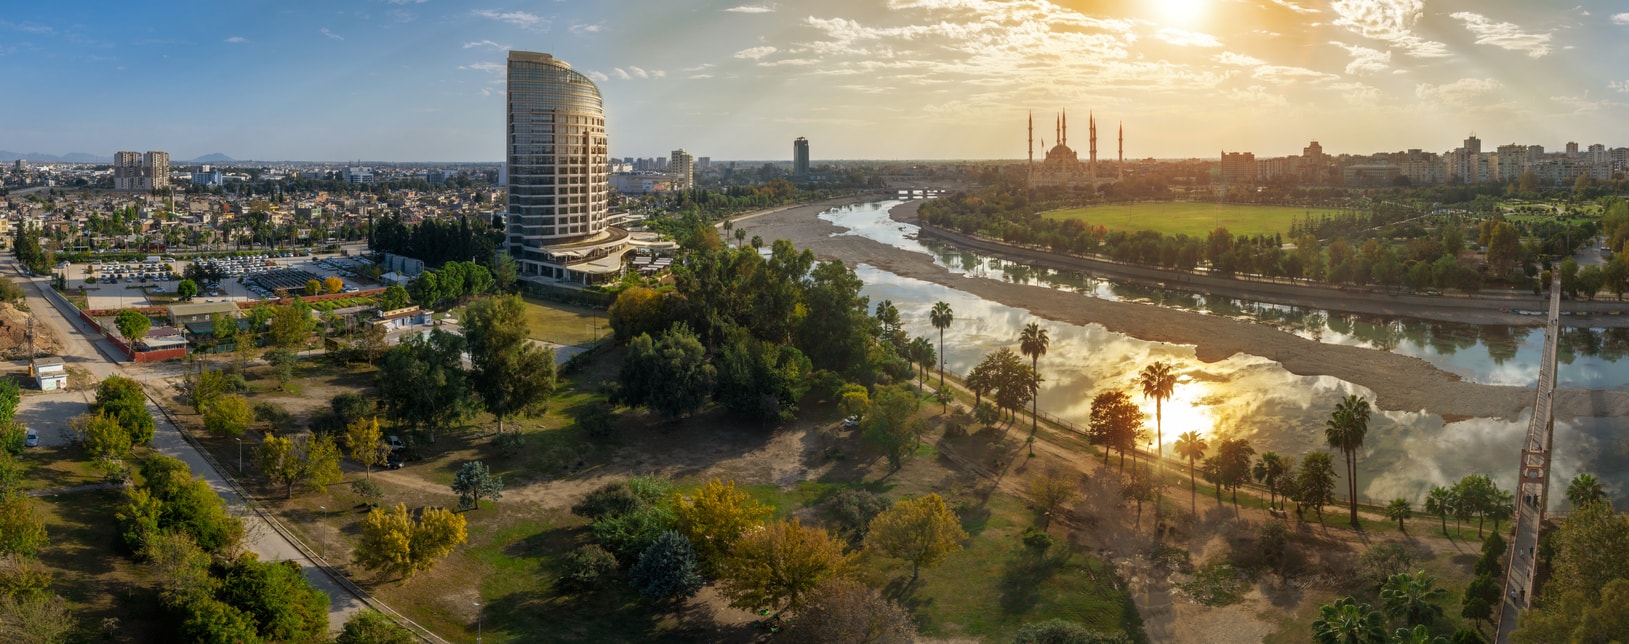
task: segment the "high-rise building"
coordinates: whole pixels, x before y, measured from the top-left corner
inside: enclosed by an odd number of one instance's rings
[[[618,279],[622,272],[622,255],[628,250],[627,231],[608,226],[609,184],[607,146],[602,98],[594,82],[565,63],[545,53],[510,51],[507,63],[506,156],[509,185],[506,214],[506,247],[516,260],[525,279],[543,278],[580,284],[595,284]]]
[[[1257,175],[1256,161],[1253,153],[1227,153],[1223,151],[1221,155],[1220,173],[1221,183],[1229,185],[1246,184],[1252,184],[1256,181]]]
[[[668,173],[674,176],[672,190],[686,190],[694,187],[694,157],[682,149],[671,152],[671,161],[668,167]]]
[[[793,174],[799,176],[808,175],[810,168],[810,161],[809,144],[807,139],[803,137],[798,137],[794,142],[793,169]]]
[[[1579,144],[1576,142],[1567,142],[1565,148],[1565,156],[1570,159],[1579,157]]]
[[[114,190],[125,191],[149,191],[167,189],[169,185],[170,160],[168,152],[156,151],[149,151],[144,154],[133,151],[119,151],[114,154]]]

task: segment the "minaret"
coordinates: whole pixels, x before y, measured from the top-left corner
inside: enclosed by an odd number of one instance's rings
[[[1117,176],[1117,181],[1123,181],[1124,175],[1124,162],[1123,145],[1124,141],[1123,132],[1123,122],[1120,121],[1118,133],[1118,153]]]
[[[1059,142],[1061,135],[1061,118],[1055,114],[1055,145]]]
[[[1092,178],[1095,182],[1096,174],[1097,146],[1097,136],[1095,124],[1095,115],[1089,112],[1089,171]]]
[[[1062,110],[1062,125],[1061,136],[1058,143],[1061,145],[1067,146],[1067,114],[1066,110]]]
[[[1028,158],[1031,165],[1033,164],[1034,143],[1033,128],[1033,112],[1031,111],[1028,118]]]

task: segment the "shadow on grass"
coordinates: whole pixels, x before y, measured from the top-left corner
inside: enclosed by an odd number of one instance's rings
[[[95,625],[110,617],[120,620],[121,641],[158,641],[166,618],[155,589],[138,581],[127,561],[118,523],[113,517],[123,500],[122,494],[108,489],[72,493],[42,498],[56,518],[47,525],[50,541],[39,553],[40,561],[57,573],[51,588],[74,604],[75,616],[81,624]]]
[[[1054,547],[1044,552],[1025,549],[1015,551],[1007,564],[1000,583],[1000,606],[1009,616],[1029,612],[1041,597],[1042,588],[1048,579],[1060,573],[1069,561],[1071,553],[1069,547]]]

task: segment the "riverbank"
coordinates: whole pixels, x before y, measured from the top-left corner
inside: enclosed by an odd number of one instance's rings
[[[1272,328],[1242,321],[1136,303],[1100,300],[1041,286],[1008,283],[954,274],[923,253],[904,250],[852,235],[835,235],[844,230],[817,217],[826,208],[812,205],[762,215],[735,225],[767,240],[784,238],[824,259],[867,264],[904,276],[950,287],[996,302],[1025,309],[1041,318],[1081,325],[1094,324],[1143,340],[1194,346],[1198,360],[1213,363],[1241,353],[1273,359],[1294,375],[1330,376],[1373,390],[1379,409],[1433,413],[1450,420],[1478,417],[1515,418],[1533,404],[1534,390],[1527,388],[1469,383],[1420,359],[1372,349],[1320,343]],[[1629,415],[1629,392],[1562,389],[1556,395],[1557,417]],[[899,216],[908,216],[916,207],[914,202],[901,205]]]

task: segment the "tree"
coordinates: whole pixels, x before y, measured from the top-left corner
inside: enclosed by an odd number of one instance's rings
[[[1441,521],[1443,534],[1447,537],[1446,524],[1446,516],[1451,513],[1455,502],[1451,490],[1441,486],[1435,486],[1429,491],[1423,508],[1427,513],[1437,515]]]
[[[1589,473],[1580,473],[1569,482],[1565,494],[1570,505],[1575,509],[1587,504],[1601,501],[1606,499],[1606,494],[1604,486],[1598,478]]]
[[[769,421],[790,421],[794,416],[798,402],[808,390],[812,365],[804,354],[792,346],[781,346],[755,338],[745,328],[736,328],[729,332],[723,346],[713,360],[717,374],[714,398],[733,413]]]
[[[823,581],[847,574],[851,559],[843,553],[842,543],[820,528],[806,527],[794,519],[788,522],[775,522],[742,538],[726,562],[719,581],[719,590],[732,606],[745,610],[797,611],[802,608],[811,591]]]
[[[316,279],[310,279],[305,283],[303,291],[306,296],[314,296],[322,294],[322,285],[320,281]]]
[[[1321,508],[1334,502],[1334,473],[1331,456],[1324,452],[1315,452],[1302,459],[1301,467],[1297,475],[1297,511],[1299,516],[1303,506],[1314,508],[1321,523],[1322,519]]]
[[[256,625],[259,635],[267,640],[284,642],[309,641],[325,638],[327,632],[329,598],[311,585],[296,561],[260,562],[253,553],[246,553],[222,568],[216,598],[248,614]]]
[[[147,315],[132,309],[127,309],[119,312],[115,317],[115,325],[122,335],[130,344],[133,351],[136,344],[140,343],[152,326],[151,320]]]
[[[344,478],[339,465],[340,454],[330,435],[302,436],[291,440],[268,431],[261,445],[257,449],[257,461],[268,478],[273,484],[285,486],[286,498],[292,498],[296,487],[315,490],[340,481]]]
[[[360,539],[353,555],[358,563],[365,568],[405,577],[430,567],[467,539],[466,520],[462,516],[438,507],[429,507],[422,510],[416,522],[403,503],[390,510],[373,509],[363,518]]]
[[[1156,452],[1157,461],[1163,470],[1163,444],[1162,405],[1164,400],[1169,399],[1173,394],[1177,378],[1170,363],[1159,361],[1147,365],[1140,373],[1137,381],[1144,398],[1153,398],[1156,403]]]
[[[1571,512],[1562,522],[1556,543],[1556,553],[1553,559],[1554,575],[1546,586],[1546,594],[1554,592],[1557,597],[1573,592],[1586,597],[1595,597],[1612,579],[1629,579],[1629,516],[1615,513],[1610,501],[1587,503]]]
[[[529,341],[523,305],[518,296],[507,295],[487,298],[477,301],[466,308],[463,321],[472,368],[471,380],[487,410],[497,418],[499,433],[503,431],[504,420],[509,415],[527,415],[545,404],[555,385],[555,358],[552,350],[540,347]]]
[[[866,548],[886,556],[904,560],[912,565],[912,575],[909,584],[915,584],[922,566],[935,566],[950,554],[961,549],[961,542],[969,538],[954,514],[950,512],[939,495],[930,494],[919,498],[902,500],[880,513],[870,523],[865,540]]]
[[[145,393],[138,381],[122,376],[115,375],[104,379],[98,386],[95,402],[92,406],[92,412],[105,414],[116,419],[129,435],[132,446],[150,443],[156,429],[155,421],[148,407]]]
[[[346,622],[342,630],[335,640],[335,644],[415,644],[418,640],[411,631],[401,626],[381,613],[373,610],[363,610],[353,614]]]
[[[1449,638],[1442,636],[1433,636],[1430,630],[1424,625],[1417,625],[1413,629],[1399,628],[1392,634],[1392,642],[1396,644],[1449,644]]]
[[[455,475],[451,488],[459,497],[459,510],[477,509],[480,499],[485,498],[495,501],[501,498],[503,485],[501,477],[492,475],[482,461],[471,461],[464,464]]]
[[[211,435],[218,437],[226,436],[240,437],[254,420],[252,409],[247,399],[241,395],[231,394],[217,397],[207,408],[204,415],[205,426]]]
[[[1077,493],[1077,478],[1059,467],[1054,466],[1048,468],[1038,476],[1031,479],[1028,485],[1028,489],[1031,505],[1042,521],[1041,527],[1044,531],[1049,525],[1052,514],[1056,509],[1069,503]]]
[[[1047,330],[1040,327],[1037,323],[1030,322],[1020,334],[1020,352],[1032,359],[1031,370],[1039,381],[1038,359],[1047,353],[1050,345],[1050,338]],[[1032,434],[1036,431],[1038,419],[1038,397],[1031,395],[1032,413]]]
[[[1180,435],[1174,445],[1174,451],[1178,456],[1187,460],[1189,464],[1191,497],[1191,505],[1196,513],[1196,497],[1195,462],[1203,458],[1208,445],[1204,439],[1195,431],[1188,431]]]
[[[939,360],[940,381],[939,385],[942,390],[944,386],[944,331],[954,322],[954,312],[948,303],[940,301],[935,303],[930,312],[930,322],[939,332],[939,348],[938,352]]]
[[[902,467],[903,459],[916,450],[922,428],[919,420],[914,417],[919,400],[914,392],[904,385],[877,386],[876,396],[862,420],[860,428],[866,443],[883,454],[895,470]]]
[[[1372,610],[1369,604],[1359,604],[1350,596],[1320,607],[1319,619],[1313,622],[1313,640],[1320,644],[1386,644],[1385,619],[1380,612]]]
[[[695,549],[695,558],[699,560],[704,570],[714,575],[721,568],[724,558],[741,536],[761,527],[773,514],[774,507],[761,504],[745,492],[737,489],[733,481],[726,483],[714,478],[691,495],[680,496],[674,506],[678,530]]]
[[[313,327],[313,320],[310,307],[297,298],[293,303],[275,308],[270,318],[268,330],[273,344],[278,348],[293,349],[303,347],[309,338]]]
[[[1345,457],[1349,494],[1350,522],[1355,528],[1359,525],[1357,515],[1356,451],[1361,448],[1365,438],[1371,409],[1368,401],[1355,394],[1346,396],[1337,406],[1331,417],[1326,423],[1325,435],[1330,448],[1342,451]]]
[[[705,583],[698,571],[697,557],[690,541],[677,531],[669,531],[664,533],[639,556],[638,560],[629,570],[628,577],[631,584],[640,595],[650,600],[663,600],[693,597]]]
[[[1395,498],[1384,508],[1384,514],[1388,519],[1397,521],[1399,526],[1399,530],[1406,532],[1404,524],[1404,520],[1412,515],[1412,507],[1410,502],[1406,499],[1400,498]]]
[[[1251,476],[1256,480],[1264,484],[1270,492],[1270,507],[1276,506],[1278,500],[1276,493],[1279,488],[1279,479],[1287,473],[1284,459],[1274,452],[1269,451],[1262,454],[1251,468]]]
[[[177,284],[176,291],[177,297],[182,300],[191,300],[198,294],[199,288],[196,282],[190,279],[183,279]]]
[[[344,282],[339,277],[331,276],[324,279],[322,282],[323,291],[328,294],[336,294],[341,292],[344,287]]]
[[[1446,590],[1435,586],[1438,579],[1422,570],[1412,574],[1400,573],[1388,579],[1382,587],[1380,595],[1385,614],[1393,618],[1404,618],[1408,626],[1429,625],[1443,615],[1443,608],[1436,603],[1448,594]]]
[[[399,285],[390,285],[382,294],[379,301],[379,309],[382,311],[390,311],[405,308],[412,304],[411,299],[406,289]]]
[[[429,428],[432,441],[437,432],[461,422],[475,412],[476,406],[468,376],[462,365],[465,342],[461,336],[435,329],[427,334],[415,334],[405,337],[401,343],[387,352],[381,362],[377,384],[382,402],[391,417],[412,427]]]
[[[847,642],[873,644],[910,644],[917,639],[911,613],[866,585],[852,580],[838,578],[824,581],[811,592],[809,601],[783,633],[776,636],[791,644],[824,644],[830,642]]]
[[[1135,449],[1138,436],[1144,421],[1144,415],[1125,392],[1116,389],[1099,393],[1093,400],[1090,414],[1089,431],[1093,440],[1104,446],[1104,461],[1107,465],[1109,449],[1120,449],[1120,467],[1123,472],[1125,453]]]
[[[63,644],[72,640],[76,622],[65,600],[59,595],[41,592],[0,595],[0,641],[13,642],[27,642],[31,644]]]
[[[1621,642],[1624,633],[1629,633],[1629,612],[1623,609],[1629,605],[1629,579],[1620,578],[1608,582],[1597,596],[1589,596],[1574,590],[1559,596],[1545,592],[1545,600],[1534,610],[1523,612],[1513,640],[1519,644],[1542,644],[1552,642]]]
[[[705,359],[706,348],[685,323],[679,323],[662,333],[658,342],[646,333],[636,337],[628,344],[628,355],[621,368],[619,380],[624,401],[632,406],[643,405],[664,418],[673,419],[695,412],[704,405],[716,382],[716,370]]]
[[[1218,445],[1218,454],[1222,483],[1230,489],[1237,514],[1237,488],[1249,481],[1251,465],[1255,451],[1244,438],[1224,438]]]
[[[43,518],[39,516],[31,498],[17,493],[0,494],[0,556],[13,555],[34,556],[40,547],[45,545],[47,536]]]
[[[560,582],[563,589],[579,592],[594,591],[604,585],[619,569],[619,563],[613,554],[596,544],[590,544],[578,548],[567,558]]]
[[[94,415],[84,414],[73,421],[82,439],[82,447],[86,453],[97,459],[120,460],[128,456],[132,445],[129,434],[115,418],[102,411]]]
[[[383,442],[383,436],[376,417],[368,419],[359,418],[349,423],[345,439],[348,454],[352,460],[365,466],[367,478],[371,479],[371,466],[384,464],[391,449]]]

